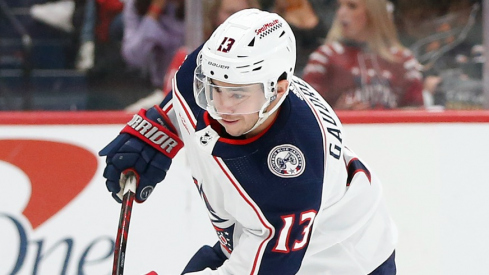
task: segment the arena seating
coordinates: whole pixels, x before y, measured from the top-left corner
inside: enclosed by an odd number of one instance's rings
[[[87,98],[86,74],[73,69],[72,63],[73,53],[70,52],[71,40],[70,34],[34,20],[29,13],[29,9],[32,5],[46,2],[46,0],[0,0],[0,110],[81,110],[85,109]]]

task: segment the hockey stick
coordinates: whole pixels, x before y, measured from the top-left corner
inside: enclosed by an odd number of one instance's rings
[[[125,260],[126,247],[131,216],[133,203],[135,198],[135,194],[138,180],[135,174],[131,171],[127,172],[125,171],[121,176],[121,182],[125,182],[123,192],[123,196],[116,240],[114,252],[114,256],[113,267],[112,275],[122,275],[124,270]]]

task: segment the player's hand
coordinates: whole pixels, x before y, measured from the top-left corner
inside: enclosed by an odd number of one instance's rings
[[[121,202],[123,187],[120,181],[121,173],[127,170],[133,170],[139,179],[139,183],[136,190],[136,201],[141,203],[145,201],[151,193],[156,185],[164,179],[171,164],[173,158],[182,147],[183,143],[176,134],[176,131],[167,116],[157,105],[147,110],[142,110],[129,121],[125,127],[117,137],[98,153],[101,156],[106,156],[106,167],[103,175],[106,179],[106,186],[116,201]]]
[[[208,269],[212,270],[216,270],[218,268],[223,265],[227,258],[222,251],[220,242],[218,242],[212,247],[206,245],[202,246],[194,255],[190,260],[184,269],[183,274],[192,274],[192,273]]]

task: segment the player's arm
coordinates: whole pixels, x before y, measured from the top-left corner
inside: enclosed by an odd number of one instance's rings
[[[139,176],[139,183],[136,193],[136,199],[139,203],[145,200],[158,182],[163,180],[174,156],[183,147],[183,143],[179,137],[177,120],[173,108],[174,92],[170,91],[161,104],[153,107],[146,111],[142,110],[128,123],[117,138],[100,151],[99,156],[107,156],[104,175],[107,179],[106,184],[108,189],[117,201],[121,202],[121,187],[119,183],[120,174],[127,169],[132,169]],[[178,82],[182,91],[187,91],[185,98],[193,99],[193,72],[200,47],[189,56],[174,77],[174,84]]]

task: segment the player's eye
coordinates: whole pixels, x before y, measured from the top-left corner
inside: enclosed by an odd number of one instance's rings
[[[214,86],[213,89],[215,92],[220,93],[222,92],[221,88],[217,86]]]
[[[234,99],[242,99],[246,97],[242,94],[238,93],[234,93],[230,96]]]

